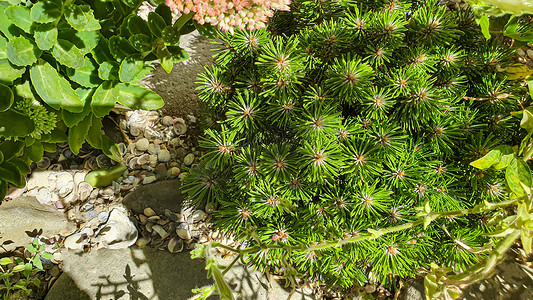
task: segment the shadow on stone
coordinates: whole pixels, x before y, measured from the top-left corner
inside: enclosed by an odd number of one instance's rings
[[[88,300],[92,300],[90,296],[84,291],[80,289],[74,280],[66,273],[62,273],[53,285],[49,291],[48,295],[52,294],[53,295],[60,295],[64,298],[49,298],[48,296],[44,299],[50,299],[54,300],[65,299]]]

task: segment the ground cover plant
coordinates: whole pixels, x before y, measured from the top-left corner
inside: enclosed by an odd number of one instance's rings
[[[428,283],[436,296],[441,287],[438,282],[450,271],[466,274],[457,282],[472,279],[472,267],[485,276],[505,251],[521,235],[526,250],[530,252],[531,228],[525,226],[531,215],[531,172],[527,162],[531,155],[531,134],[524,139],[519,124],[528,131],[529,112],[525,110],[514,119],[509,113],[523,110],[530,102],[526,87],[507,80],[505,71],[512,63],[508,39],[495,35],[489,39],[481,30],[472,9],[444,1],[292,1],[290,12],[276,13],[266,30],[240,31],[222,36],[221,51],[216,54],[216,64],[199,77],[200,96],[205,105],[206,137],[200,145],[207,150],[199,166],[184,179],[184,189],[192,200],[208,202],[218,208],[218,227],[243,239],[246,247],[233,250],[259,270],[285,274],[291,282],[298,276],[326,282],[330,287],[348,292],[369,282],[378,282],[393,289],[399,280],[418,275],[420,270],[432,265],[432,273]],[[523,215],[505,220],[518,202]],[[207,247],[201,247],[194,255],[209,258]],[[213,276],[220,279],[220,272],[212,267]],[[222,283],[219,291],[229,297]],[[488,234],[502,229],[506,233]]]

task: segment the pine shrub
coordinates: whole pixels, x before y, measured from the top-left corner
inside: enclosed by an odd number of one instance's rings
[[[216,226],[241,238],[248,246],[261,241],[274,247],[248,256],[248,261],[258,269],[274,272],[288,271],[286,262],[305,278],[321,280],[336,288],[348,288],[375,281],[392,288],[398,280],[416,276],[417,270],[435,262],[460,271],[477,262],[482,255],[472,253],[491,239],[482,235],[491,230],[491,214],[478,214],[435,220],[425,230],[422,225],[374,239],[314,252],[295,251],[288,255],[283,245],[304,245],[347,238],[415,220],[418,207],[429,206],[432,211],[440,212],[470,208],[486,200],[498,201],[509,193],[503,175],[493,170],[476,170],[468,164],[500,144],[516,145],[520,140],[518,124],[510,118],[510,112],[519,109],[527,99],[521,88],[508,81],[503,71],[511,62],[512,52],[501,37],[485,40],[469,8],[455,6],[444,1],[384,1],[292,1],[291,12],[281,12],[274,16],[266,30],[242,31],[222,35],[221,49],[216,55],[216,63],[199,76],[199,94],[204,104],[205,137],[199,145],[206,151],[200,163],[184,180],[183,188],[191,199],[208,202],[217,207]]]

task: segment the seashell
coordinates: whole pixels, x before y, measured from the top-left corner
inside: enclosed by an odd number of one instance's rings
[[[52,194],[50,190],[47,188],[43,187],[38,190],[38,194],[36,196],[37,201],[43,204],[48,204],[52,202]]]
[[[111,161],[105,154],[101,154],[96,157],[96,163],[99,169],[100,168],[105,168],[111,166]]]
[[[73,176],[69,173],[63,172],[57,177],[56,182],[56,189],[58,190],[58,194],[61,198],[65,198],[68,195],[73,191],[75,186],[74,184],[74,180]]]
[[[138,156],[137,164],[139,165],[143,165],[150,164],[151,160],[151,159],[149,154],[144,154],[139,157]]]
[[[159,113],[156,111],[148,111],[145,116],[145,119],[151,122],[156,122],[159,118]]]
[[[145,126],[144,122],[131,122],[129,125],[129,130],[131,135],[135,136],[139,136],[143,135],[145,127]]]
[[[143,225],[147,223],[148,217],[144,216],[146,215],[141,214],[140,213],[138,217],[139,219],[139,220]]]
[[[137,239],[136,244],[139,248],[142,248],[146,246],[150,243],[151,239],[149,238],[148,238],[141,237]]]
[[[172,147],[176,148],[182,145],[183,143],[183,141],[178,138],[174,138],[172,139],[171,139],[169,143]]]
[[[57,164],[53,164],[48,167],[48,170],[53,171],[61,171],[63,170],[63,166],[61,164],[55,163]]]
[[[176,234],[181,238],[186,240],[191,239],[191,235],[188,229],[189,229],[189,226],[185,223],[180,223],[180,224],[176,230]]]
[[[165,126],[169,126],[173,125],[173,121],[174,121],[172,117],[168,116],[164,116],[161,120],[161,124]]]
[[[169,233],[167,233],[161,225],[156,224],[152,226],[153,231],[157,232],[161,237],[162,239],[166,239],[164,238],[168,237]]]
[[[148,221],[156,222],[160,220],[161,218],[159,216],[155,215],[156,216],[152,216],[148,218]]]
[[[128,161],[128,165],[129,169],[135,169],[139,167],[138,157],[133,157]]]
[[[191,216],[190,218],[192,219],[193,223],[196,223],[205,220],[207,218],[207,214],[203,211],[201,210],[195,210]]]
[[[84,182],[82,182],[78,184],[78,190],[77,188],[78,195],[78,199],[82,201],[86,200],[90,195],[93,189],[93,188],[90,183]]]
[[[121,156],[124,156],[125,155],[127,150],[127,146],[123,143],[118,143],[117,145],[119,149]]]
[[[170,161],[171,157],[171,155],[169,151],[165,149],[160,151],[159,152],[157,155],[157,160],[161,162],[166,162]]]
[[[144,215],[148,216],[146,217],[151,217],[156,215],[155,211],[149,207],[148,207],[146,208],[145,208],[143,212],[144,212]]]
[[[137,150],[142,151],[142,152],[146,151],[149,147],[150,144],[147,138],[140,138],[135,144],[136,151]]]
[[[153,232],[153,228],[154,224],[149,222],[147,224],[146,222],[145,228],[148,232],[152,233]]]
[[[147,149],[148,153],[155,155],[157,155],[161,150],[161,146],[158,144],[149,144],[149,145]]]
[[[184,247],[182,238],[174,237],[169,242],[167,246],[168,250],[172,253],[177,253],[182,252]]]
[[[40,161],[36,163],[37,168],[40,170],[45,170],[50,166],[50,162],[51,163],[49,158],[45,156]]]
[[[89,151],[81,149],[80,152],[80,154],[78,156],[79,158],[84,159],[92,155],[93,154],[93,150],[89,150]]]
[[[186,133],[187,131],[187,126],[182,118],[176,118],[173,123],[173,131],[177,136],[182,135]]]

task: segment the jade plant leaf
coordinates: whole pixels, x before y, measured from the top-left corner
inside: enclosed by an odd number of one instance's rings
[[[120,62],[129,55],[135,53],[136,51],[126,38],[125,40],[125,38],[118,36],[114,36],[109,39],[109,49],[111,54],[116,60]]]
[[[123,3],[128,6],[133,8],[137,7],[141,4],[142,0],[122,0],[122,4]]]
[[[189,55],[187,51],[184,49],[180,47],[176,46],[167,46],[168,51],[171,53],[173,63],[181,62],[186,60],[189,59]]]
[[[93,31],[98,30],[101,28],[99,23],[94,16],[93,12],[89,5],[72,5],[66,9],[65,14],[65,18],[71,27],[78,31]]]
[[[25,175],[30,173],[31,171],[29,165],[22,160],[18,158],[12,158],[9,162],[14,165],[18,169],[21,174]]]
[[[25,184],[25,180],[24,176],[18,169],[15,165],[7,161],[4,161],[0,166],[0,180],[5,181],[9,183],[18,188],[22,188]]]
[[[35,28],[34,32],[34,36],[37,46],[42,50],[48,50],[52,48],[57,41],[58,32],[57,28],[52,24],[42,24]]]
[[[136,34],[129,37],[129,41],[135,50],[139,51],[140,52],[147,52],[151,51],[152,47],[151,42],[151,38],[148,36],[144,34],[140,33],[141,34]]]
[[[86,175],[85,180],[94,187],[103,187],[111,185],[113,181],[118,179],[128,168],[124,165],[120,165],[112,167],[98,170],[96,170],[91,172]]]
[[[27,151],[29,156],[30,160],[34,162],[40,161],[43,157],[44,153],[44,148],[43,143],[39,142],[41,141],[35,141],[31,146],[26,148],[25,151]]]
[[[8,19],[14,24],[23,30],[27,33],[30,33],[33,22],[30,16],[30,9],[19,5],[14,5],[7,8],[4,12]]]
[[[92,98],[91,107],[93,112],[96,117],[103,117],[107,115],[111,110],[114,106],[117,100],[119,91],[116,84],[109,81],[104,81],[98,88]]]
[[[153,35],[157,37],[161,37],[162,31],[167,25],[164,19],[158,14],[154,12],[150,12],[148,16],[148,25],[149,29]]]
[[[164,101],[159,95],[152,91],[144,87],[136,85],[126,84],[123,83],[118,85],[119,91],[119,97],[118,99],[119,103],[132,109],[155,110],[160,108],[164,106]]]
[[[31,133],[35,130],[35,126],[33,121],[29,117],[25,115],[11,109],[4,112],[0,112],[0,136],[7,137],[20,137],[25,136]],[[13,126],[14,123],[17,126]]]
[[[56,69],[46,62],[42,62],[33,66],[30,70],[30,75],[32,82],[32,84],[38,94],[48,105],[57,110],[61,108],[65,109],[71,112],[78,113],[83,110],[83,104],[81,100],[72,88],[66,79],[59,75]]]
[[[129,31],[131,35],[142,34],[143,34],[149,37],[151,36],[151,32],[148,27],[146,22],[139,16],[133,16],[128,19],[128,31]]]
[[[57,19],[62,16],[61,5],[58,1],[48,0],[44,1],[39,1],[32,6],[31,11],[31,18],[34,22],[41,23],[49,23],[53,22]]]
[[[120,81],[125,82],[131,82],[141,71],[144,65],[143,57],[139,54],[132,54],[127,57],[121,62],[119,70],[119,77]]]
[[[14,65],[9,61],[6,59],[0,59],[0,82],[3,82],[10,83],[15,80],[21,77],[24,73],[27,69],[23,67],[18,67]]]
[[[169,6],[165,4],[161,4],[159,5],[158,5],[155,11],[156,13],[162,17],[167,25],[171,25],[172,23],[172,13]]]
[[[20,141],[17,141],[7,140],[1,143],[0,144],[0,152],[2,152],[5,161],[8,161],[15,157],[21,152],[24,147],[24,143]]]
[[[166,46],[162,45],[161,45],[156,48],[156,55],[160,61],[161,65],[166,72],[169,73],[172,71],[173,66],[173,62],[171,53],[169,51]]]
[[[69,41],[61,39],[57,39],[55,44],[51,51],[52,55],[56,58],[58,62],[68,67],[73,68],[83,68],[85,61],[84,56],[78,48],[74,44]]]
[[[25,66],[30,65],[36,62],[42,52],[27,38],[22,36],[12,38],[7,44],[7,52],[8,58],[14,65],[21,66]]]
[[[0,83],[0,112],[3,112],[7,110],[12,106],[14,99],[13,91],[9,87],[5,85]]]
[[[85,140],[91,126],[92,122],[92,116],[93,115],[89,114],[81,121],[76,125],[70,128],[68,134],[68,140],[69,146],[72,152],[76,155],[78,155],[80,148],[81,150],[82,145]]]
[[[73,69],[71,68],[67,69],[67,74],[73,82],[74,81],[84,87],[98,87],[102,82],[98,75],[98,66],[93,60],[88,57],[85,57],[85,62],[82,68]]]
[[[166,45],[171,46],[178,44],[179,44],[180,40],[180,34],[172,27],[174,26],[169,25],[164,28],[161,33],[161,37]]]

